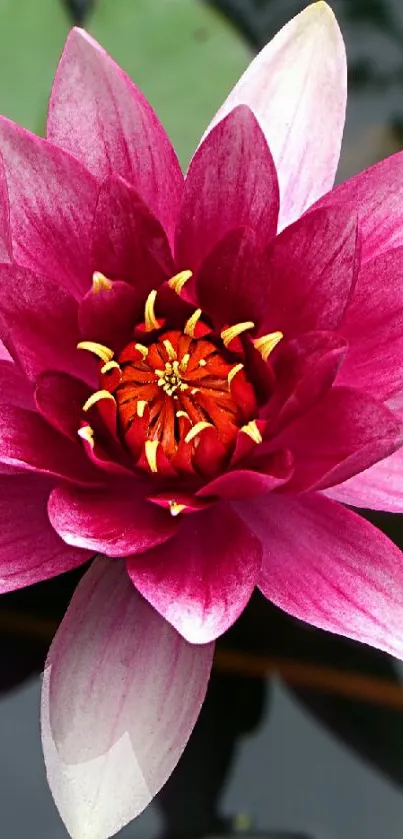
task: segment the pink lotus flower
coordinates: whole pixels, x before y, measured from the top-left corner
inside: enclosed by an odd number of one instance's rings
[[[403,153],[394,156],[331,191],[338,159],[345,111],[346,73],[343,41],[330,7],[319,1],[294,18],[255,59],[213,121],[194,156],[185,180],[167,136],[149,105],[127,77],[89,36],[75,29],[68,38],[52,90],[46,141],[3,118],[0,123],[0,149],[2,157],[0,331],[6,349],[1,363],[0,456],[2,475],[1,590],[6,592],[62,573],[102,553],[85,575],[50,650],[43,684],[43,739],[49,782],[62,817],[73,839],[106,839],[143,809],[170,775],[192,730],[205,694],[215,639],[236,620],[257,585],[268,598],[297,618],[403,656],[403,575],[400,551],[372,526],[337,502],[402,512],[403,310]]]

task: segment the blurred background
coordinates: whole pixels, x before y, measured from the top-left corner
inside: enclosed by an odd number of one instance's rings
[[[123,839],[192,839],[233,834],[271,839],[403,839],[403,667],[381,653],[313,629],[292,620],[256,595],[240,621],[219,643],[208,698],[185,755],[153,807],[120,834]],[[307,4],[291,0],[63,0],[0,0],[0,112],[40,134],[44,129],[47,101],[53,73],[70,25],[83,25],[104,45],[144,91],[162,119],[185,167],[205,126],[251,58],[285,22]],[[39,711],[40,673],[48,647],[79,577],[76,572],[0,599],[0,839],[68,839],[46,785],[39,740]],[[345,36],[349,60],[349,109],[338,179],[342,180],[403,146],[403,0],[333,0],[333,5]],[[402,547],[402,523],[397,516],[365,514]]]

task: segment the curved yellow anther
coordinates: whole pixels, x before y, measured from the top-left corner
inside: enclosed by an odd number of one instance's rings
[[[186,505],[182,504],[179,503],[174,500],[170,500],[169,503],[169,510],[172,516],[176,516],[180,514],[185,508],[186,510]]]
[[[137,403],[136,411],[139,418],[143,418],[145,409],[147,406],[147,402],[143,400],[139,400]]]
[[[229,386],[230,385],[232,381],[237,374],[244,366],[242,363],[240,363],[236,365],[229,371],[227,378]]]
[[[243,426],[240,430],[246,434],[257,444],[261,444],[263,439],[255,420],[251,420],[247,425]]]
[[[175,350],[170,340],[166,339],[162,341],[165,348],[169,358],[172,360],[176,360],[177,359],[177,355]]]
[[[283,339],[283,334],[280,330],[272,333],[265,335],[253,340],[254,347],[261,355],[264,361],[268,359],[271,353],[279,342]]]
[[[159,444],[159,440],[147,440],[145,443],[145,455],[151,472],[156,473],[158,472],[157,459],[157,451]]]
[[[117,369],[120,373],[121,371],[120,365],[114,360],[113,360],[106,362],[101,369],[101,374],[105,374],[109,372],[109,371],[113,369]]]
[[[180,418],[181,417],[188,419],[190,422],[190,418],[189,415],[186,411],[180,410],[179,409],[176,413],[176,417]]]
[[[113,288],[113,282],[106,277],[99,271],[94,271],[92,278],[92,292],[96,294],[103,290],[109,291]]]
[[[225,346],[228,347],[232,340],[233,340],[239,335],[246,330],[254,328],[254,323],[250,321],[247,322],[239,323],[233,326],[229,327],[221,332],[221,337]]]
[[[180,272],[171,278],[168,282],[168,284],[172,290],[173,290],[178,294],[180,294],[186,282],[190,279],[192,275],[192,271],[188,270],[185,270]]]
[[[190,358],[190,354],[189,353],[185,353],[180,363],[179,370],[182,371],[186,371]]]
[[[210,423],[205,421],[200,421],[191,429],[190,429],[185,438],[185,443],[191,442],[201,431],[205,429],[214,426]]]
[[[112,400],[115,404],[115,400],[113,396],[109,391],[105,390],[99,390],[91,395],[86,401],[83,406],[83,411],[86,412],[98,402],[104,399]]]
[[[85,426],[80,428],[77,433],[79,437],[86,441],[93,450],[94,446],[94,431],[91,426]]]
[[[150,291],[145,304],[144,316],[145,326],[146,331],[151,331],[159,328],[159,324],[156,318],[154,309],[155,305],[155,301],[157,296],[157,290],[153,289],[155,290]]]
[[[135,345],[135,349],[139,352],[140,352],[144,360],[148,355],[148,348],[145,346],[139,343],[136,343]]]
[[[95,342],[89,341],[82,341],[77,344],[77,349],[81,349],[86,350],[93,353],[105,363],[112,360],[114,354],[112,350],[105,346]]]
[[[194,337],[194,333],[196,325],[202,313],[202,311],[200,308],[195,310],[193,314],[187,321],[184,328],[184,333],[190,337]]]

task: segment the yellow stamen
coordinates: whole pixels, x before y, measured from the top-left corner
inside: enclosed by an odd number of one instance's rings
[[[139,352],[140,352],[143,357],[143,359],[147,358],[148,354],[148,348],[145,346],[139,343],[136,343],[135,345],[135,349]]]
[[[113,369],[117,369],[120,373],[121,371],[120,365],[114,360],[112,360],[107,362],[106,363],[101,369],[101,374],[105,374],[109,372],[109,371]]]
[[[228,347],[232,340],[233,340],[239,335],[243,332],[254,327],[254,323],[250,321],[236,324],[233,326],[229,327],[221,332],[221,337],[225,346]]]
[[[182,417],[187,418],[190,422],[190,418],[187,412],[182,410],[178,410],[176,413],[176,415],[178,418]]]
[[[194,337],[194,333],[196,325],[202,313],[202,309],[196,309],[192,316],[188,319],[185,325],[184,332],[187,336]]]
[[[101,344],[95,342],[89,341],[82,341],[77,344],[77,349],[82,349],[91,352],[101,359],[105,363],[112,360],[114,354],[111,349]]]
[[[246,434],[257,444],[261,444],[263,439],[255,420],[251,420],[247,425],[243,426],[240,430]]]
[[[190,279],[192,275],[192,271],[188,270],[185,270],[180,272],[173,277],[168,281],[168,285],[178,294],[180,294],[186,282]]]
[[[271,353],[279,342],[283,339],[283,334],[280,330],[272,333],[265,335],[253,340],[254,345],[256,350],[260,353],[264,361],[267,361]]]
[[[229,386],[230,385],[232,381],[237,374],[244,366],[241,362],[232,368],[228,374],[227,378],[228,382]]]
[[[101,272],[95,271],[92,278],[92,292],[96,294],[103,290],[109,291],[112,289],[113,285],[112,281],[105,277]]]
[[[178,503],[174,500],[170,500],[172,501],[169,501],[169,509],[172,516],[176,516],[180,514],[186,507],[186,505]]]
[[[206,359],[202,358],[199,362],[199,366],[202,366],[203,367],[207,365],[207,363]]]
[[[136,411],[139,418],[143,418],[145,409],[147,406],[147,402],[143,400],[139,400],[137,403]]]
[[[210,427],[213,427],[211,423],[203,421],[199,421],[192,429],[190,429],[185,438],[185,443],[189,443],[203,430]]]
[[[188,353],[184,354],[184,355],[180,364],[180,370],[185,372],[190,359],[190,354]]]
[[[159,444],[159,440],[147,440],[145,443],[145,455],[151,472],[156,473],[158,472],[157,459],[157,451]]]
[[[90,446],[93,450],[94,446],[94,432],[91,426],[84,426],[78,430],[77,434],[84,440],[89,443]]]
[[[86,412],[98,402],[104,399],[108,399],[113,401],[115,404],[115,400],[113,396],[109,391],[105,390],[99,390],[91,395],[86,401],[83,407],[83,411]]]
[[[157,295],[157,290],[153,289],[149,294],[146,301],[144,314],[145,328],[147,332],[159,328],[159,324],[156,318],[154,308]]]
[[[171,360],[175,360],[177,359],[177,355],[175,350],[170,340],[169,339],[165,339],[164,341],[163,339],[163,343],[167,352],[168,356]]]

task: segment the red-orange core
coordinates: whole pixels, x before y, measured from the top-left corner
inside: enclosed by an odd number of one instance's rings
[[[199,436],[209,429],[217,434],[220,447],[224,447],[228,454],[232,451],[238,431],[243,425],[256,416],[257,405],[253,388],[248,382],[242,365],[238,359],[220,348],[207,338],[196,338],[178,331],[162,332],[148,347],[134,342],[126,346],[117,359],[120,371],[111,388],[110,372],[101,377],[101,387],[108,389],[116,399],[120,433],[133,453],[138,452],[140,440],[158,442],[167,458],[171,460],[185,447],[197,448]]]

